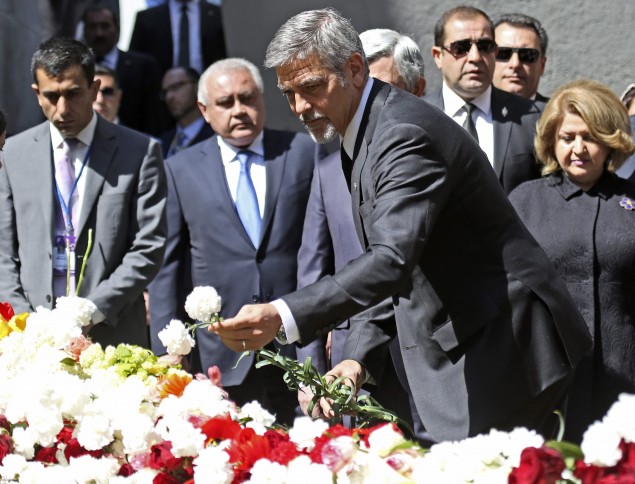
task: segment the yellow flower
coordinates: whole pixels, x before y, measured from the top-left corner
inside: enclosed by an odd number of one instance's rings
[[[23,332],[26,326],[27,319],[31,313],[25,312],[20,314],[14,315],[8,323],[8,324],[12,331]]]
[[[11,332],[11,328],[10,328],[8,323],[2,318],[0,316],[0,339],[4,338],[5,337]]]

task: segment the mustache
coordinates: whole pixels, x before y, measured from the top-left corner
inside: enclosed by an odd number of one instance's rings
[[[326,117],[325,115],[316,113],[314,112],[315,113],[306,114],[302,114],[299,116],[299,120],[304,123],[321,119],[325,119]]]

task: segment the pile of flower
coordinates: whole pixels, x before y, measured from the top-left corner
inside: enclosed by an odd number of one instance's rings
[[[278,428],[273,417],[255,401],[238,409],[221,389],[219,372],[213,368],[207,376],[193,376],[138,347],[126,345],[104,348],[87,340],[81,331],[90,321],[94,306],[88,301],[73,297],[59,299],[55,310],[39,308],[30,315],[14,315],[9,305],[0,304],[0,478],[1,482],[109,483],[127,482],[150,483],[198,482],[203,483],[276,483],[441,482],[445,483],[484,482],[549,483],[568,478],[575,482],[635,482],[635,396],[622,396],[605,419],[588,429],[582,448],[587,458],[574,458],[557,443],[547,443],[531,430],[519,429],[509,433],[495,431],[459,442],[438,443],[427,452],[406,439],[392,422],[358,430],[299,417],[291,429]],[[178,353],[194,343],[176,322],[162,335],[174,345],[172,349]],[[208,319],[219,305],[197,306]]]

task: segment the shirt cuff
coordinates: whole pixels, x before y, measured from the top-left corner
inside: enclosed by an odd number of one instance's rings
[[[91,320],[92,318],[92,323],[95,325],[104,322],[106,318],[104,314],[98,309],[96,309],[93,314]]]
[[[287,304],[281,299],[277,299],[269,303],[274,306],[278,312],[280,316],[286,333],[288,344],[296,342],[300,340],[298,327],[292,314]]]

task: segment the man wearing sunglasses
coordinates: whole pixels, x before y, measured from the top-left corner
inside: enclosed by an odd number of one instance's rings
[[[547,34],[540,22],[536,19],[527,15],[514,13],[502,15],[495,23],[495,36],[498,46],[493,82],[494,86],[502,90],[516,94],[520,96],[534,100],[541,111],[549,99],[537,92],[540,79],[544,72],[546,61],[546,53],[548,42]]]
[[[533,138],[540,111],[531,101],[495,88],[492,84],[496,59],[497,46],[494,37],[494,27],[486,13],[474,7],[459,6],[445,12],[435,26],[435,44],[432,48],[432,56],[443,77],[443,85],[441,90],[426,100],[441,109],[456,122],[467,130],[484,151],[493,167],[505,192],[509,192],[522,182],[540,177],[539,171],[533,151]]]
[[[120,124],[118,113],[121,104],[122,92],[119,87],[115,72],[107,67],[97,64],[95,67],[95,79],[100,81],[100,85],[92,108],[100,115],[107,120],[116,124]]]

